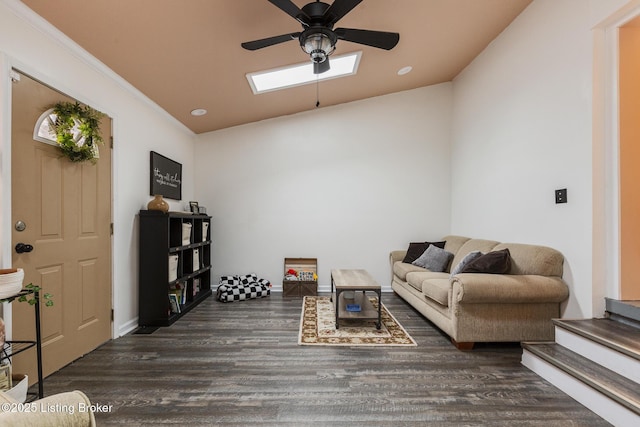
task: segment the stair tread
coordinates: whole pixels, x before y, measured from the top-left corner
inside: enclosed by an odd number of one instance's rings
[[[556,343],[523,343],[523,348],[571,375],[604,394],[638,414],[640,414],[640,388],[637,383],[614,372]]]
[[[597,318],[595,319],[578,319],[574,320],[560,319],[554,319],[554,324],[559,327],[563,328],[627,355],[640,361],[640,329],[634,327],[627,324],[606,318]]]

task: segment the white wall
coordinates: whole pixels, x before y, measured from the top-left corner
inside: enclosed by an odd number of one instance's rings
[[[220,275],[254,273],[271,281],[275,290],[281,290],[284,257],[314,257],[318,259],[320,289],[329,290],[331,268],[363,268],[368,270],[385,290],[390,290],[389,251],[396,249],[405,249],[410,241],[440,238],[449,231],[450,215],[450,143],[451,83],[438,85],[246,125],[201,135],[196,145],[196,195],[212,216],[213,262],[212,280],[216,285]]]
[[[572,294],[565,316],[591,316],[595,285],[591,278],[591,218],[591,162],[592,27],[624,4],[626,0],[535,0],[452,84],[435,86],[200,135],[194,162],[193,135],[96,61],[89,60],[80,49],[69,48],[65,38],[15,0],[0,0],[0,201],[0,261],[4,267],[11,261],[10,220],[9,68],[14,66],[114,117],[114,299],[116,336],[137,325],[137,211],[148,202],[148,152],[154,150],[184,164],[183,200],[199,199],[214,217],[214,282],[219,275],[254,271],[280,285],[284,256],[318,257],[321,286],[328,286],[331,267],[367,267],[388,290],[389,281],[388,252],[413,240],[437,238],[450,231],[475,237],[544,244],[560,249],[567,258],[565,273]],[[553,190],[566,187],[569,191],[569,204],[554,205]],[[171,202],[173,210],[181,209],[181,203]],[[194,189],[194,169],[196,181],[206,183]]]
[[[592,279],[592,156],[593,24],[613,11],[621,2],[612,0],[605,9],[602,1],[564,0],[536,0],[454,80],[454,97],[452,161],[452,232],[461,234],[498,240],[542,244],[559,249],[565,256],[565,278],[570,286],[570,297],[564,317],[581,317],[602,316],[602,312],[594,309],[594,284]],[[554,189],[568,188],[568,203],[555,205]]]
[[[13,0],[0,0],[0,56],[5,58],[0,64],[5,65],[2,75],[6,75],[9,67],[16,67],[55,88],[110,115],[114,119],[113,204],[115,231],[113,242],[113,295],[115,312],[114,335],[118,336],[137,326],[137,213],[151,198],[149,194],[149,150],[157,151],[183,164],[183,200],[193,199],[193,145],[194,135],[117,76],[95,60],[20,3]],[[10,154],[9,109],[10,84],[7,78],[0,82],[2,99],[0,115],[1,132],[0,153],[2,157],[0,176],[2,200],[2,217],[0,258],[5,266],[11,263],[10,230]],[[182,204],[173,202],[172,209],[181,210]]]

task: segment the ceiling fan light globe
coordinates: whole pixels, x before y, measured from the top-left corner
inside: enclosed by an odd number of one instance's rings
[[[329,34],[321,30],[309,30],[301,35],[300,40],[302,49],[313,58],[314,54],[320,52],[325,56],[329,56],[335,49],[336,37]]]

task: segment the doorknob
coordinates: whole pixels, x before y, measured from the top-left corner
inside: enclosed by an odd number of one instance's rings
[[[16,252],[19,253],[26,253],[30,252],[34,249],[32,245],[28,244],[21,243],[17,243],[15,247]]]

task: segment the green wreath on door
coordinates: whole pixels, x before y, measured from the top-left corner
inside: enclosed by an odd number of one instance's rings
[[[88,106],[84,106],[78,103],[64,102],[54,104],[52,112],[56,117],[52,127],[56,135],[56,141],[64,156],[74,162],[90,161],[95,164],[98,157],[98,148],[103,142],[100,132],[99,121],[105,115]]]

